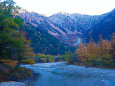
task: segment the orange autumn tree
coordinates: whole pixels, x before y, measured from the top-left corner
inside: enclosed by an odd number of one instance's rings
[[[84,57],[87,55],[87,48],[85,44],[81,43],[80,42],[79,48],[78,46],[77,52],[79,55],[81,60],[83,61],[87,58]]]
[[[111,44],[111,48],[110,52],[112,55],[113,60],[114,58],[114,64],[115,62],[115,33],[113,33],[112,36]]]
[[[95,59],[97,55],[98,48],[96,44],[93,40],[92,38],[89,43],[87,45],[87,55],[88,59]]]
[[[96,43],[91,39],[89,43],[87,45],[82,43],[80,44],[77,50],[77,52],[79,55],[82,61],[86,61],[87,60],[92,59],[97,56],[97,48],[98,50]]]
[[[114,57],[115,53],[115,34],[113,34],[112,37],[112,41],[106,40],[103,39],[101,35],[100,34],[100,38],[98,42],[96,43],[92,40],[94,39],[90,39],[89,43],[85,44],[86,43],[81,43],[77,49],[76,51],[81,59],[81,61],[87,64],[91,64],[89,65],[93,64],[96,65],[100,63],[102,64],[100,65],[111,65],[109,64],[113,63],[113,61],[112,57],[113,56]],[[112,55],[112,56],[111,56],[110,52],[111,50]]]
[[[99,46],[98,55],[99,57],[103,57],[104,55],[109,54],[109,52],[111,48],[111,42],[108,40],[104,40],[100,34],[100,40],[98,42],[98,48]]]

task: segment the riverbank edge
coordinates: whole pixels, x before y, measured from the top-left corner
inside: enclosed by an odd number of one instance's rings
[[[0,82],[0,86],[29,86],[33,85],[35,81],[36,81],[38,76],[39,76],[39,73],[32,73],[32,75],[23,79],[24,80],[14,81],[9,81],[5,82],[7,81],[4,82]]]
[[[14,67],[2,65],[0,65],[0,83],[3,82],[7,82],[11,81],[20,82],[28,81],[35,77],[37,75],[39,75],[39,73],[36,73],[29,69],[22,67],[17,68],[19,69],[14,70],[13,71]]]
[[[98,66],[88,65],[80,64],[74,63],[76,64],[71,64],[66,62],[67,65],[74,65],[79,66],[83,66],[87,68],[91,67],[95,68],[108,69],[115,69],[115,67],[111,67],[103,66]]]

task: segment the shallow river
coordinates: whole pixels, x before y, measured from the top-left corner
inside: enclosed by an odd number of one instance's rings
[[[37,78],[36,80],[31,81],[32,83],[27,86],[115,86],[115,70],[106,69],[92,68],[91,67],[87,68],[83,67],[83,66],[67,65],[65,64],[67,63],[62,62],[58,62],[56,63],[42,63],[34,64],[34,66],[28,65],[21,65],[24,67],[31,69],[35,72],[40,74]]]

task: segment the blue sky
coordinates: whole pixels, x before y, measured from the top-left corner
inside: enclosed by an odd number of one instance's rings
[[[87,14],[92,15],[98,15],[111,11],[114,7],[115,9],[115,0],[14,0],[17,4],[18,5],[23,8],[29,11],[34,11],[38,13],[43,14],[47,16],[49,16],[55,13],[60,12],[75,13]]]

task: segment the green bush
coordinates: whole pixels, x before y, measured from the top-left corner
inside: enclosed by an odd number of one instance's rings
[[[102,61],[103,65],[104,65],[108,66],[112,64],[113,62],[112,56],[109,54],[107,54],[103,56]]]
[[[34,59],[32,59],[28,58],[28,59],[22,61],[22,63],[27,64],[31,64],[31,65],[35,63]]]

